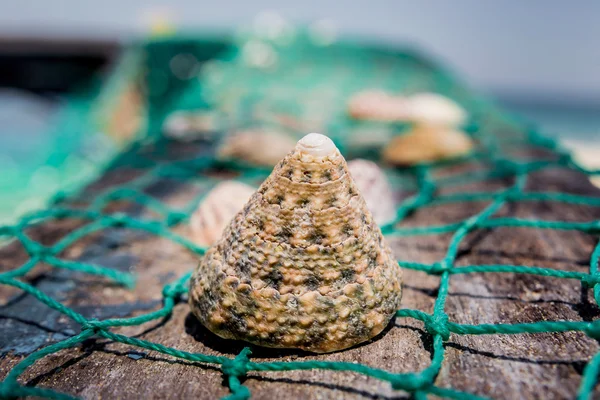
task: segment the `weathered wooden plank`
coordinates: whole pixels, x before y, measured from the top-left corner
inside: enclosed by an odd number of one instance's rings
[[[466,336],[452,335],[446,346],[446,359],[435,383],[440,386],[503,399],[524,398],[572,398],[577,391],[584,364],[599,350],[598,343],[581,332],[559,334]],[[63,258],[84,261],[138,274],[138,285],[130,290],[93,276],[52,269],[41,264],[26,276],[29,282],[87,317],[102,318],[137,315],[160,307],[162,286],[193,269],[199,260],[181,246],[166,239],[125,229],[113,228],[94,234],[72,245],[62,254]],[[217,366],[195,364],[101,339],[92,339],[75,348],[47,356],[26,371],[21,380],[22,384],[51,388],[87,398],[214,398],[230,393]],[[532,322],[544,320],[590,321],[600,313],[580,281],[523,275],[490,273],[452,276],[446,309],[452,321],[471,324]],[[461,245],[456,264],[520,264],[585,272],[597,237],[581,233],[517,228],[496,228],[472,232]],[[395,372],[417,372],[429,366],[432,349],[431,337],[417,320],[400,318],[374,341],[346,351],[324,355],[253,348],[253,360],[325,360],[357,362]],[[36,349],[79,332],[78,325],[18,291],[2,285],[0,315],[0,380],[15,364]],[[403,396],[385,382],[352,373],[314,370],[271,373],[249,373],[245,383],[257,399],[284,398],[380,398]],[[246,344],[219,339],[199,325],[183,300],[168,319],[137,326],[118,328],[112,330],[182,350],[235,357]],[[495,215],[538,219],[580,221],[600,220],[600,209],[546,202],[510,203]],[[451,234],[390,239],[399,259],[428,263],[439,261],[445,255]],[[458,222],[481,211],[488,202],[433,206],[409,214],[402,226],[418,226]],[[560,170],[548,170],[532,174],[528,181],[528,190],[552,190],[591,195],[599,195],[581,174]],[[403,307],[432,312],[440,277],[406,269]],[[145,190],[173,207],[181,207],[206,188],[201,185],[162,180]],[[49,246],[81,224],[80,220],[53,221],[27,231],[32,237]],[[28,259],[19,243],[12,243],[0,249],[0,270],[10,270]],[[138,176],[140,171],[129,169],[113,171],[88,189],[90,195]],[[503,189],[512,184],[511,178],[471,184],[445,191]],[[123,210],[137,215],[152,216],[145,209],[129,203],[119,202],[110,204],[109,211]],[[175,231],[185,234],[185,226],[177,226]]]

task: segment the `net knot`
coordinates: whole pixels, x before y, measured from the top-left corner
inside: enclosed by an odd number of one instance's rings
[[[64,209],[57,209],[54,214],[54,217],[57,219],[64,219],[70,216],[70,210]]]
[[[581,281],[588,287],[592,287],[597,284],[600,283],[599,278],[598,276],[594,275],[586,275],[581,278]]]
[[[82,330],[90,330],[97,331],[103,328],[104,327],[102,323],[103,322],[96,319],[89,319],[81,324]]]
[[[43,259],[48,256],[52,255],[52,249],[41,244],[36,242],[32,242],[30,243],[29,243],[25,246],[28,253],[33,257],[37,256],[41,259]]]
[[[116,213],[111,216],[112,218],[113,224],[112,222],[113,227],[121,227],[125,226],[129,218],[128,214],[122,213]]]
[[[504,199],[509,200],[517,200],[520,198],[518,197],[522,195],[522,189],[516,186],[514,186],[508,189],[503,193]]]
[[[402,390],[412,392],[416,391],[427,385],[427,381],[426,381],[420,376],[413,374],[406,375],[398,375],[393,377],[390,381],[391,385],[394,390]]]
[[[225,360],[221,366],[221,369],[225,375],[232,376],[244,376],[248,371],[247,365],[249,361],[248,355],[251,354],[251,350],[246,346],[234,359],[229,359]]]
[[[440,275],[451,268],[451,265],[446,262],[447,261],[443,261],[441,262],[436,262],[432,264],[430,269],[428,272],[435,275]]]
[[[504,170],[507,174],[512,175],[518,174],[522,169],[524,167],[518,163],[514,161],[507,159],[498,159],[496,162],[496,168],[499,170]]]
[[[169,284],[165,286],[164,287],[162,291],[163,297],[173,298],[173,299],[177,298],[183,294],[187,290],[184,285],[174,284]]]
[[[586,327],[585,331],[588,336],[594,339],[599,340],[600,340],[600,320],[597,320],[592,322]]]
[[[424,325],[427,332],[433,335],[439,334],[445,342],[450,338],[450,332],[448,326],[448,317],[445,313],[440,315],[431,315],[428,319],[424,321]]]
[[[170,227],[177,225],[185,219],[187,215],[185,213],[181,212],[171,212],[167,217],[166,224]]]

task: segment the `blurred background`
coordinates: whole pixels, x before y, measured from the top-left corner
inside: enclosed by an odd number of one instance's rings
[[[25,211],[41,206],[47,195],[95,171],[99,149],[115,146],[100,135],[89,133],[85,143],[79,143],[78,132],[68,132],[68,125],[61,124],[61,131],[52,131],[59,121],[72,121],[90,105],[83,100],[74,106],[64,100],[76,90],[95,90],[93,76],[100,70],[110,67],[122,43],[145,35],[175,31],[226,32],[249,23],[261,11],[272,10],[298,24],[325,19],[334,24],[340,36],[368,39],[380,42],[414,46],[443,63],[475,89],[492,97],[505,107],[538,124],[548,134],[559,138],[588,162],[599,162],[600,153],[600,2],[593,0],[566,2],[557,0],[507,1],[498,2],[475,0],[435,1],[379,0],[327,1],[323,0],[287,1],[233,1],[205,2],[196,0],[146,1],[141,0],[84,2],[76,0],[33,1],[29,0],[9,1],[0,1],[0,223]]]

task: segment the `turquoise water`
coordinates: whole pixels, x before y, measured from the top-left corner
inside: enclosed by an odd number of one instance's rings
[[[578,107],[539,105],[541,104],[518,104],[506,101],[501,103],[501,105],[513,112],[537,124],[547,135],[562,139],[569,139],[600,144],[600,105],[597,107],[584,105]]]
[[[85,132],[85,125],[81,120],[86,118],[84,103],[71,98],[68,103],[65,99],[43,97],[15,90],[0,90],[0,225],[13,222],[19,216],[26,212],[42,208],[54,193],[60,190],[67,189],[97,173],[101,161],[99,157],[105,156],[110,145],[106,136],[91,130]]]
[[[0,222],[13,212],[19,213],[33,203],[38,202],[40,194],[57,188],[59,182],[52,170],[48,168],[38,170],[45,166],[52,150],[52,138],[49,132],[50,127],[55,119],[60,108],[60,101],[51,100],[14,90],[2,90],[0,96]]]

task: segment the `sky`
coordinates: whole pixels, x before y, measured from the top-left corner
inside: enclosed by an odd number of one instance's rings
[[[545,98],[552,102],[600,102],[600,1],[580,0],[573,2],[554,0],[508,0],[502,1],[480,0],[423,0],[419,1],[397,0],[355,0],[339,1],[317,0],[289,1],[256,0],[250,1],[221,0],[217,2],[200,0],[145,1],[141,0],[108,0],[96,1],[64,0],[42,1],[24,0],[14,1],[0,0],[0,35],[33,36],[38,34],[62,36],[127,38],[145,31],[152,16],[164,11],[174,23],[187,29],[227,28],[250,22],[257,13],[263,10],[273,10],[294,21],[311,21],[323,18],[334,19],[342,34],[367,37],[393,43],[416,44],[448,65],[480,90]]]

